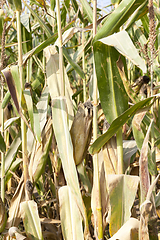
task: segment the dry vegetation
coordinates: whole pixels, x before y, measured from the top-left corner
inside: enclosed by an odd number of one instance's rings
[[[63,1],[55,0],[0,0],[0,37],[1,41],[0,82],[1,89],[0,114],[0,164],[1,189],[0,200],[0,239],[68,240],[83,239],[139,240],[159,239],[160,195],[159,186],[160,144],[159,69],[159,1],[155,0],[111,0],[111,5],[103,9],[99,9],[95,0],[91,2],[86,0],[67,0]]]

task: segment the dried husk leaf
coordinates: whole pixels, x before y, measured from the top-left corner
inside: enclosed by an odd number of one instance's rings
[[[74,118],[74,120],[70,131],[73,147],[73,152],[74,158],[76,165],[80,164],[83,160],[84,159],[88,148],[90,143],[92,131],[92,117],[93,119],[92,110],[93,106],[92,105],[89,101],[84,104],[80,104],[78,108],[78,110]]]
[[[142,147],[143,142],[144,138],[144,133],[142,131],[141,126],[140,126],[143,119],[147,111],[147,109],[144,110],[139,112],[135,114],[133,118],[132,123],[133,134],[136,141],[137,145],[139,149],[139,151]]]
[[[11,201],[10,207],[9,210],[9,217],[7,221],[7,227],[8,229],[13,226],[17,227],[20,221],[20,217],[21,217],[19,209],[20,209],[20,204],[23,200],[24,202],[25,197],[24,184],[23,179],[21,179],[14,195]]]
[[[148,225],[150,225],[150,235],[152,232],[152,239],[157,239],[157,219],[158,217],[156,211],[155,201],[152,193],[158,180],[159,176],[160,175],[158,175],[149,188],[147,194],[146,200],[141,204],[140,209],[141,213],[140,218],[139,238],[139,239],[143,239],[147,240],[147,239],[149,240],[150,238],[148,229]]]
[[[44,169],[49,152],[50,147],[52,138],[53,131],[52,126],[52,122],[51,118],[49,118],[42,132],[42,142],[40,143],[37,141],[35,141],[34,147],[32,152],[29,167],[29,171],[30,179],[34,181],[32,182],[36,182],[38,180],[42,173]]]
[[[150,181],[148,167],[148,145],[149,137],[151,126],[153,121],[152,121],[147,131],[147,133],[144,140],[142,147],[140,156],[139,161],[139,169],[140,183],[141,199],[141,203],[143,203],[146,199],[147,195],[150,185]]]

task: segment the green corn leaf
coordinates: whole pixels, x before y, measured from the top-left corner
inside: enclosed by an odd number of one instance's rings
[[[101,42],[110,46],[111,46],[115,47],[117,51],[127,58],[137,66],[145,73],[147,72],[146,64],[145,63],[144,59],[141,58],[138,52],[127,32],[124,30],[109,36],[105,38],[100,39]]]
[[[146,105],[149,104],[152,98],[153,97],[151,97],[137,103],[127,110],[117,118],[114,120],[110,126],[110,127],[107,132],[102,135],[98,138],[97,139],[91,146],[89,150],[90,153],[93,154],[99,151],[104,144],[122,127],[137,111],[138,110],[142,108]]]
[[[147,14],[148,13],[148,9],[147,4],[148,6],[148,1],[144,1],[144,3],[137,8],[129,19],[129,22],[128,20],[127,25],[125,29],[126,31],[130,29],[132,25],[134,25],[137,19],[142,18],[142,16]]]
[[[22,9],[22,5],[21,0],[13,0],[13,3],[15,7],[16,11],[21,11]]]
[[[1,105],[2,109],[4,109],[6,107],[9,102],[11,98],[11,95],[9,91],[6,92],[8,93],[6,93],[2,103],[2,107]]]
[[[144,1],[142,0],[123,0],[118,6],[107,19],[103,25],[102,28],[100,28],[95,37],[93,41],[95,42],[101,38],[102,38],[114,33],[115,32],[125,23],[132,14],[140,5],[144,3]]]
[[[74,61],[72,59],[68,53],[65,47],[63,45],[63,53],[65,57],[74,69],[80,76],[83,80],[85,77],[85,75],[83,71],[79,65]]]
[[[124,88],[123,83],[119,74],[118,69],[116,65],[116,61],[117,61],[119,57],[119,53],[112,47],[108,46],[104,44],[99,41],[97,41],[94,45],[94,54],[96,73],[97,77],[98,87],[100,98],[101,103],[103,111],[108,122],[110,123],[121,114],[128,108],[128,98]]]
[[[31,127],[33,132],[34,132],[34,124],[33,109],[33,103],[31,93],[29,89],[25,89],[23,92],[25,98],[28,111],[30,120]]]
[[[33,106],[33,110],[34,122],[34,130],[36,134],[38,141],[41,142],[41,133],[40,122],[40,118],[39,113],[36,106]]]
[[[24,1],[25,6],[26,6],[31,13],[37,21],[38,23],[39,21],[39,23],[42,28],[43,30],[44,28],[45,34],[46,34],[48,38],[52,36],[54,34],[52,32],[49,28],[38,15],[34,10],[33,11],[31,7],[30,9],[30,6]]]
[[[81,5],[82,4],[84,12],[85,12],[88,18],[91,23],[93,22],[93,14],[92,9],[87,0],[80,0]]]
[[[54,11],[56,4],[56,0],[51,0],[50,2],[51,6],[51,10]]]

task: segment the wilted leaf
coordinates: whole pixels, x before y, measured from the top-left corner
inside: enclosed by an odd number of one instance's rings
[[[139,151],[142,147],[142,146],[144,139],[144,134],[141,128],[141,123],[148,109],[144,109],[146,110],[140,111],[140,112],[135,114],[133,118],[132,123],[133,134],[136,141],[137,145],[139,149]]]
[[[33,150],[32,151],[29,167],[29,171],[30,179],[31,179],[36,183],[39,178],[44,170],[44,169],[48,156],[51,143],[53,131],[52,126],[52,121],[50,117],[47,122],[42,132],[41,139],[42,137],[42,142],[35,141]]]
[[[6,80],[8,87],[9,90],[12,98],[14,102],[16,108],[20,116],[28,127],[30,128],[32,132],[33,132],[25,117],[22,112],[19,101],[21,100],[19,99],[17,94],[17,90],[15,86],[14,80],[11,72],[10,69],[4,69],[2,72]]]
[[[130,163],[130,159],[132,155],[136,153],[138,149],[137,146],[136,141],[134,140],[123,140],[123,157],[125,168],[126,169],[129,165]]]
[[[97,229],[99,225],[99,222],[100,214],[102,214],[103,226],[103,231],[105,228],[107,223],[106,220],[105,215],[106,217],[109,209],[109,196],[107,191],[106,180],[106,176],[103,158],[102,155],[101,151],[98,155],[97,153],[99,171],[94,171],[94,177],[93,175],[94,180],[93,187],[92,186],[91,202],[92,212],[94,216],[94,231],[95,237],[97,234]],[[98,208],[99,204],[100,201],[101,203],[101,209]],[[98,183],[98,179],[99,177],[99,181]],[[100,192],[100,196],[99,194],[98,192]],[[98,176],[97,173],[97,172],[98,172]]]
[[[74,196],[77,206],[80,210],[85,222],[85,230],[87,235],[89,234],[88,223],[86,212],[80,191],[77,173],[75,164],[73,156],[73,147],[68,125],[67,116],[67,109],[66,100],[64,97],[60,97],[52,100],[52,106],[53,126],[54,132],[56,139],[59,152],[62,163],[64,173],[67,184],[71,191]]]
[[[46,65],[47,81],[49,89],[50,95],[52,99],[56,97],[60,96],[61,90],[61,85],[59,69],[59,55],[56,50],[54,46],[49,46],[51,47],[47,47],[44,52],[46,57],[47,64]],[[73,111],[73,105],[72,98],[73,92],[70,86],[69,80],[67,74],[65,70],[64,69],[65,88],[65,93],[67,104],[68,114],[69,120],[69,126],[71,126],[73,119],[74,114]]]
[[[143,203],[146,199],[147,195],[150,185],[150,180],[148,168],[148,145],[149,137],[151,126],[153,121],[152,121],[147,131],[147,133],[144,140],[142,147],[140,156],[139,161],[139,169],[140,183],[141,199],[141,203]]]
[[[74,197],[74,195],[71,190],[70,187],[66,186],[64,186],[60,188],[58,192],[59,197],[60,209],[60,214],[62,231],[64,239],[68,240],[79,239],[79,240],[84,239],[83,233],[82,222],[82,217]]]
[[[107,178],[108,191],[110,200],[111,210],[110,228],[110,232],[111,236],[115,234],[123,225],[125,223],[130,219],[131,214],[131,210],[136,194],[139,182],[139,178],[138,176],[120,175],[108,175]]]
[[[134,218],[130,218],[117,232],[118,233],[116,233],[110,238],[108,239],[111,240],[138,240],[139,238],[139,233],[138,235],[139,229],[139,224],[140,226],[139,220],[138,220]]]
[[[156,212],[155,201],[153,195],[153,191],[158,180],[159,176],[160,175],[158,175],[149,188],[147,193],[146,200],[141,204],[140,209],[141,213],[140,218],[139,238],[142,239],[148,240],[151,239],[158,239],[157,234],[158,236],[157,227],[157,219],[158,217]],[[148,226],[149,224],[149,228],[148,230]]]
[[[115,47],[119,53],[120,53],[127,58],[137,66],[145,73],[147,71],[144,59],[141,58],[137,50],[128,34],[125,30],[119,32],[109,36],[105,38],[99,39],[102,43],[107,44],[107,45]]]
[[[40,220],[39,218],[37,204],[32,200],[28,201],[25,201],[20,204],[20,208],[21,214],[23,221],[26,233],[29,238],[30,239],[37,240],[43,240],[42,232],[41,227]]]
[[[117,146],[116,139],[114,136],[103,146],[102,150],[104,163],[105,169],[105,171],[107,175],[110,174],[116,174],[117,172],[117,160],[118,162],[117,155]]]

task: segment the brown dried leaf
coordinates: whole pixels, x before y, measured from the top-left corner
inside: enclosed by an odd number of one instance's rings
[[[151,123],[147,131],[147,133],[144,140],[142,147],[140,156],[139,161],[139,169],[140,183],[141,199],[141,203],[143,203],[146,199],[147,195],[150,185],[149,173],[148,168],[148,145],[149,137],[151,126],[153,121],[151,121]]]
[[[20,116],[31,131],[33,134],[34,136],[34,134],[31,128],[21,110],[21,108],[19,102],[18,96],[14,81],[13,77],[10,70],[9,69],[5,69],[2,71],[7,83],[8,87],[9,90],[12,98],[14,102],[16,108]]]

